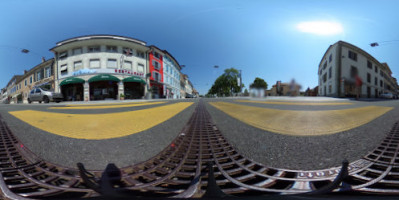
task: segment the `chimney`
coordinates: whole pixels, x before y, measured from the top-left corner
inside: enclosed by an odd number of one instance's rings
[[[46,61],[44,56],[43,58],[42,56],[42,63],[44,63]]]
[[[24,70],[24,74],[28,73],[27,72],[27,70]]]

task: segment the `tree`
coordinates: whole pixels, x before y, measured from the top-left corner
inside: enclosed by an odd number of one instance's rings
[[[268,85],[267,84],[262,78],[256,77],[253,83],[250,84],[250,89],[267,89]]]
[[[247,89],[245,89],[244,92],[244,96],[249,96],[249,93]]]
[[[261,89],[266,90],[268,86],[267,84],[262,78],[256,77],[253,83],[250,84],[250,89],[254,89],[258,91],[258,96],[260,96],[260,91],[263,90]]]
[[[238,70],[233,68],[225,69],[224,74],[223,74],[217,78],[211,88],[209,89],[208,94],[212,94],[213,95],[215,94],[219,96],[230,96],[234,93],[236,93],[240,92],[240,87],[238,84],[237,79],[239,76],[239,74]]]

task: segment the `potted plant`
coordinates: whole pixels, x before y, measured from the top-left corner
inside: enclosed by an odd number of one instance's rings
[[[124,94],[120,94],[120,100],[124,100],[125,97]]]

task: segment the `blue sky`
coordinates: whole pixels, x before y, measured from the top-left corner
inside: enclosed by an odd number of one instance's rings
[[[55,46],[56,42],[73,37],[91,34],[112,34],[133,37],[167,50],[185,67],[182,71],[188,75],[194,86],[202,94],[206,93],[216,78],[222,73],[223,69],[233,67],[242,70],[243,82],[247,87],[256,77],[261,77],[269,84],[269,88],[278,80],[288,82],[293,78],[305,88],[317,86],[317,67],[326,49],[340,39],[358,46],[368,52],[381,62],[387,62],[393,72],[394,76],[399,75],[399,62],[397,54],[399,47],[399,41],[398,15],[399,0],[360,1],[321,0],[313,1],[285,1],[281,0],[271,1],[251,1],[217,0],[205,1],[187,0],[109,1],[97,0],[93,1],[71,0],[67,1],[27,0],[1,0],[0,7],[0,87],[4,87],[13,75],[22,74],[24,69],[30,69],[39,63],[42,55],[48,59],[54,55],[48,50]],[[338,24],[343,29],[334,34],[324,35],[300,31],[297,27],[299,23],[320,21]],[[390,41],[373,48],[368,44],[382,41]],[[19,51],[23,48],[31,50],[30,54],[23,54]],[[220,68],[214,69],[215,64]]]

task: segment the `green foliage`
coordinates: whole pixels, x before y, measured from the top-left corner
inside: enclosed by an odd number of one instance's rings
[[[244,92],[244,96],[249,96],[249,93],[247,89],[245,89]]]
[[[234,93],[236,93],[240,92],[240,86],[238,86],[237,78],[239,77],[239,73],[238,69],[230,68],[225,70],[223,74],[216,79],[215,82],[210,89],[209,88],[208,94],[220,96],[230,96]]]
[[[253,89],[267,89],[268,85],[267,84],[262,78],[256,77],[253,83],[250,84],[250,88]]]

